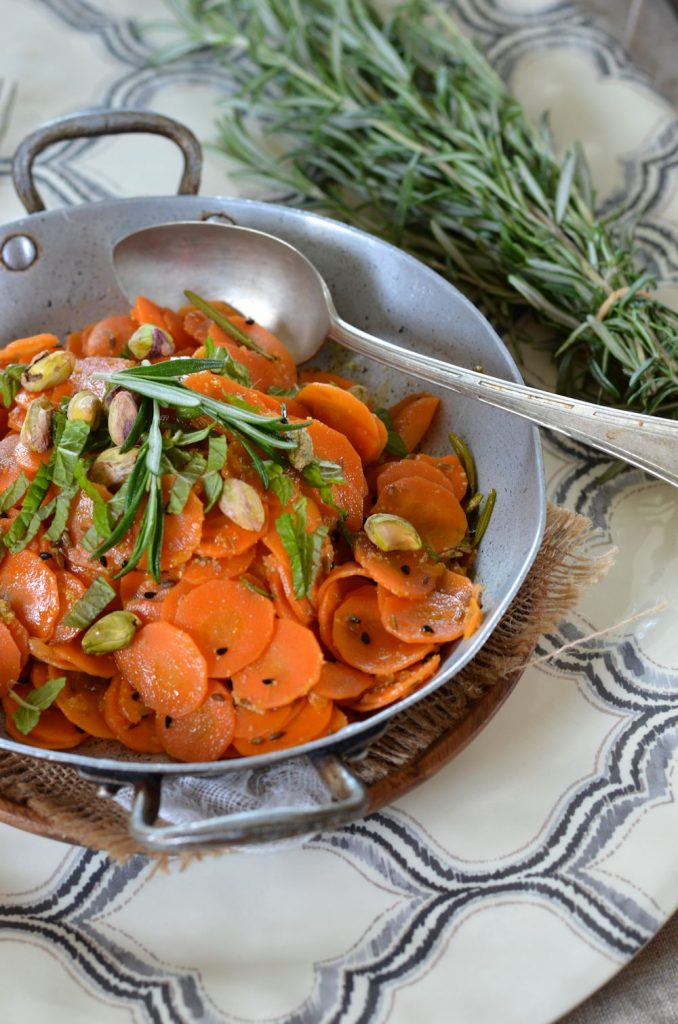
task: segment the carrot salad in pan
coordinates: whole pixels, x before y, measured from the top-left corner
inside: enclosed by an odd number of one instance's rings
[[[129,314],[108,317],[60,340],[50,333],[13,341],[0,351],[0,689],[6,732],[14,739],[49,749],[69,749],[92,737],[191,763],[277,751],[324,737],[413,693],[439,669],[441,645],[472,634],[481,622],[479,588],[469,578],[475,552],[492,510],[495,493],[478,494],[473,458],[462,440],[450,434],[450,453],[436,458],[419,450],[440,403],[427,393],[411,394],[388,410],[375,408],[363,387],[333,373],[298,368],[278,338],[228,305],[186,292],[189,304],[175,313],[140,296]]]

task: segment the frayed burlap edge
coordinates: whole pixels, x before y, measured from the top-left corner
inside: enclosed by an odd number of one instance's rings
[[[427,756],[440,745],[441,740],[460,730],[493,691],[507,692],[531,656],[538,637],[556,625],[563,615],[577,603],[583,588],[602,579],[613,561],[612,551],[600,556],[591,555],[592,525],[584,516],[550,505],[543,541],[531,570],[507,612],[475,659],[455,678],[416,705],[397,716],[386,733],[372,744],[366,757],[351,768],[371,789],[373,808],[432,772],[455,752],[454,743],[429,760],[429,768],[422,768]],[[99,795],[96,784],[83,780],[72,767],[8,752],[0,752],[0,820],[29,830],[106,852],[120,862],[140,852],[163,862],[166,858],[146,851],[130,838],[127,829],[127,812],[108,797]],[[469,738],[492,712],[494,707],[467,731]],[[398,772],[403,785],[388,785]]]

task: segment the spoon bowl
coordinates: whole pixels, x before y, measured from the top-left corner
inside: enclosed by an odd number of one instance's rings
[[[186,283],[199,282],[200,292],[209,299],[223,299],[279,336],[300,364],[316,354],[328,336],[355,351],[402,372],[484,402],[554,430],[640,468],[678,487],[678,422],[600,406],[555,395],[457,366],[421,353],[407,350],[351,326],[338,317],[329,288],[312,263],[298,249],[274,236],[257,230],[215,222],[182,222],[146,228],[122,239],[113,250],[114,267],[124,294],[133,302],[137,294],[145,294],[165,306],[183,305]]]

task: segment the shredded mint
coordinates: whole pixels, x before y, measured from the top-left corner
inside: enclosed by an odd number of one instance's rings
[[[407,456],[409,452],[404,442],[395,429],[392,418],[386,409],[380,408],[375,410],[375,414],[384,424],[387,430],[387,439],[384,451],[399,458],[403,458]]]
[[[110,603],[116,596],[116,592],[104,576],[98,576],[92,583],[84,594],[75,603],[62,621],[63,624],[80,630],[87,628]]]
[[[13,403],[14,399],[20,388],[20,379],[27,367],[22,364],[13,364],[0,371],[0,398],[5,408],[9,409]]]
[[[227,445],[226,438],[222,435],[215,435],[209,438],[207,463],[205,472],[202,478],[203,487],[206,499],[205,512],[209,511],[219,499],[223,488],[223,480],[219,472],[225,464],[227,455]]]
[[[55,485],[61,488],[69,487],[74,477],[75,467],[88,439],[90,432],[90,426],[83,420],[65,420],[57,443],[53,450],[53,464],[52,479]]]
[[[205,473],[207,464],[205,458],[198,452],[187,453],[177,450],[171,453],[170,460],[172,464],[172,472],[175,476],[170,492],[166,508],[167,514],[177,514],[183,511],[192,489],[199,478]]]
[[[20,511],[8,530],[3,539],[5,545],[13,554],[21,551],[29,542],[31,538],[26,536],[34,515],[40,507],[48,491],[51,481],[51,467],[45,463],[41,463],[25,494],[24,500]]]
[[[93,506],[92,516],[93,524],[101,538],[107,538],[111,532],[108,516],[108,508],[107,503],[95,485],[88,479],[84,465],[79,460],[74,467],[74,476],[77,483],[91,501]]]
[[[22,498],[29,486],[29,481],[25,473],[22,470],[18,477],[0,495],[0,512],[5,512],[12,507]]]
[[[234,358],[225,346],[216,346],[212,338],[208,335],[205,341],[206,358],[221,360],[222,364],[219,372],[240,384],[247,387],[252,387],[252,382],[251,375],[245,366]]]
[[[283,467],[279,465],[271,460],[266,460],[265,464],[268,480],[268,487],[277,497],[283,509],[293,497],[295,490],[295,485],[293,479],[284,472]]]
[[[307,500],[302,497],[295,502],[292,511],[280,515],[276,521],[276,528],[290,562],[294,594],[297,599],[307,597],[311,591],[319,570],[323,543],[328,533],[327,526],[319,526],[311,535],[307,528]]]
[[[255,593],[272,600],[271,593],[255,584],[244,576],[240,576],[239,581],[245,585],[249,589]]]
[[[14,689],[10,689],[9,696],[20,706],[13,714],[13,721],[18,731],[25,735],[29,734],[39,721],[41,712],[49,708],[66,684],[66,677],[58,677],[47,681],[43,686],[36,688],[29,692],[25,698],[20,697]]]

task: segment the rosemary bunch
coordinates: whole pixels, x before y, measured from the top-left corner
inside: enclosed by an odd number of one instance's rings
[[[651,297],[652,279],[637,266],[632,243],[610,213],[598,218],[586,163],[579,145],[559,159],[544,125],[534,128],[475,46],[460,34],[445,9],[429,0],[409,0],[394,12],[384,15],[368,0],[172,0],[182,39],[162,56],[168,59],[195,50],[210,50],[227,65],[239,85],[220,123],[220,147],[244,165],[248,176],[293,191],[300,202],[321,208],[398,244],[453,279],[508,333],[528,310],[548,327],[558,363],[558,390],[666,416],[678,415],[678,315]]]

